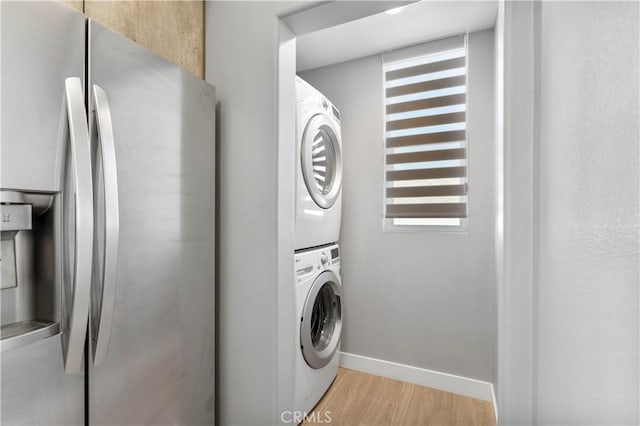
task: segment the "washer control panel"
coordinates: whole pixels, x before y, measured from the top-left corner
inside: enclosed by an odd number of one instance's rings
[[[339,264],[340,259],[339,252],[339,247],[336,245],[335,247],[331,248],[331,263],[334,264]]]
[[[323,270],[339,267],[340,261],[339,249],[338,245],[335,244],[330,246],[302,251],[295,253],[294,258],[294,264],[296,276],[296,282],[298,283],[306,279],[311,275],[316,275]]]

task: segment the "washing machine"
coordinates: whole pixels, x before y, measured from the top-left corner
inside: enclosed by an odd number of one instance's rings
[[[294,257],[296,279],[295,290],[297,331],[296,336],[297,341],[295,359],[295,368],[294,411],[309,413],[325,393],[336,376],[338,369],[342,324],[342,287],[340,279],[340,252],[337,243],[319,248],[297,252]]]
[[[320,92],[300,78],[296,76],[296,164],[296,188],[295,243],[296,250],[337,242],[339,238],[341,215],[342,164],[340,114],[337,108]]]

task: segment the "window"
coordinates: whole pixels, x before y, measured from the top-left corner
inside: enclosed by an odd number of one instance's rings
[[[467,89],[466,37],[462,36],[384,54],[385,120],[385,198],[384,215],[385,229],[396,229],[421,227],[460,230],[466,229],[468,208],[467,203],[467,134],[466,129]]]

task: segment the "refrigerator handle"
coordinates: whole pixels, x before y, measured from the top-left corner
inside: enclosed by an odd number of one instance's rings
[[[93,206],[91,160],[87,119],[84,102],[82,83],[80,78],[74,77],[65,79],[65,98],[69,132],[71,159],[71,165],[74,171],[75,199],[75,231],[74,282],[71,309],[66,332],[65,372],[70,373],[81,372],[89,310],[92,267],[93,241]],[[69,197],[73,194],[64,194]]]
[[[112,324],[115,300],[119,231],[119,214],[118,191],[115,146],[110,108],[107,93],[99,86],[93,84],[93,92],[99,144],[99,154],[101,155],[104,187],[105,229],[104,252],[104,267],[102,279],[102,292],[100,314],[93,349],[94,366],[100,364],[106,357],[109,343]]]

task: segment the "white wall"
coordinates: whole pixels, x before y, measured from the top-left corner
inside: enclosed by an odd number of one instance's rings
[[[498,314],[499,318],[498,353],[499,357],[497,394],[499,418],[504,425],[532,425],[533,359],[533,309],[535,220],[534,189],[535,150],[534,133],[535,54],[534,43],[534,2],[524,1],[509,1],[504,4],[504,51],[499,53],[504,59],[503,137],[502,152],[498,153],[502,160],[502,169],[497,171],[502,183],[498,192],[503,207],[497,211],[502,214],[502,239],[497,238],[499,259],[498,280]]]
[[[279,380],[289,352],[278,354],[288,344],[293,345],[293,336],[281,334],[279,310],[285,299],[280,287],[293,289],[293,231],[281,230],[281,192],[278,185],[280,160],[279,151],[278,126],[291,126],[290,146],[294,147],[293,124],[278,121],[278,65],[288,64],[293,74],[294,59],[279,60],[279,38],[288,36],[280,27],[276,17],[310,5],[304,2],[216,2],[206,2],[206,79],[216,87],[218,104],[219,193],[218,265],[217,372],[217,424],[230,425],[272,424],[279,421],[280,392],[286,391],[286,384]],[[282,255],[282,248],[290,247],[289,275],[283,278],[282,269],[288,264]],[[293,75],[289,92],[293,93]],[[292,218],[293,201],[289,200]]]
[[[301,76],[324,93],[341,110],[344,172],[342,229],[341,233],[344,300],[344,322],[342,351],[493,382],[495,363],[495,264],[494,241],[495,204],[493,118],[494,92],[493,31],[472,33],[469,43],[469,204],[469,233],[415,232],[382,232],[383,180],[383,99],[381,57],[374,56],[304,72]]]
[[[640,424],[639,357],[639,194],[639,89],[640,10],[638,2],[540,2],[537,16],[538,60],[538,168],[537,172],[538,206],[537,279],[536,299],[534,423],[541,424]]]
[[[506,2],[505,9],[505,39],[504,242],[505,256],[504,283],[500,290],[499,412],[503,424],[640,424],[640,401],[639,234],[639,171],[640,9],[637,2]]]

